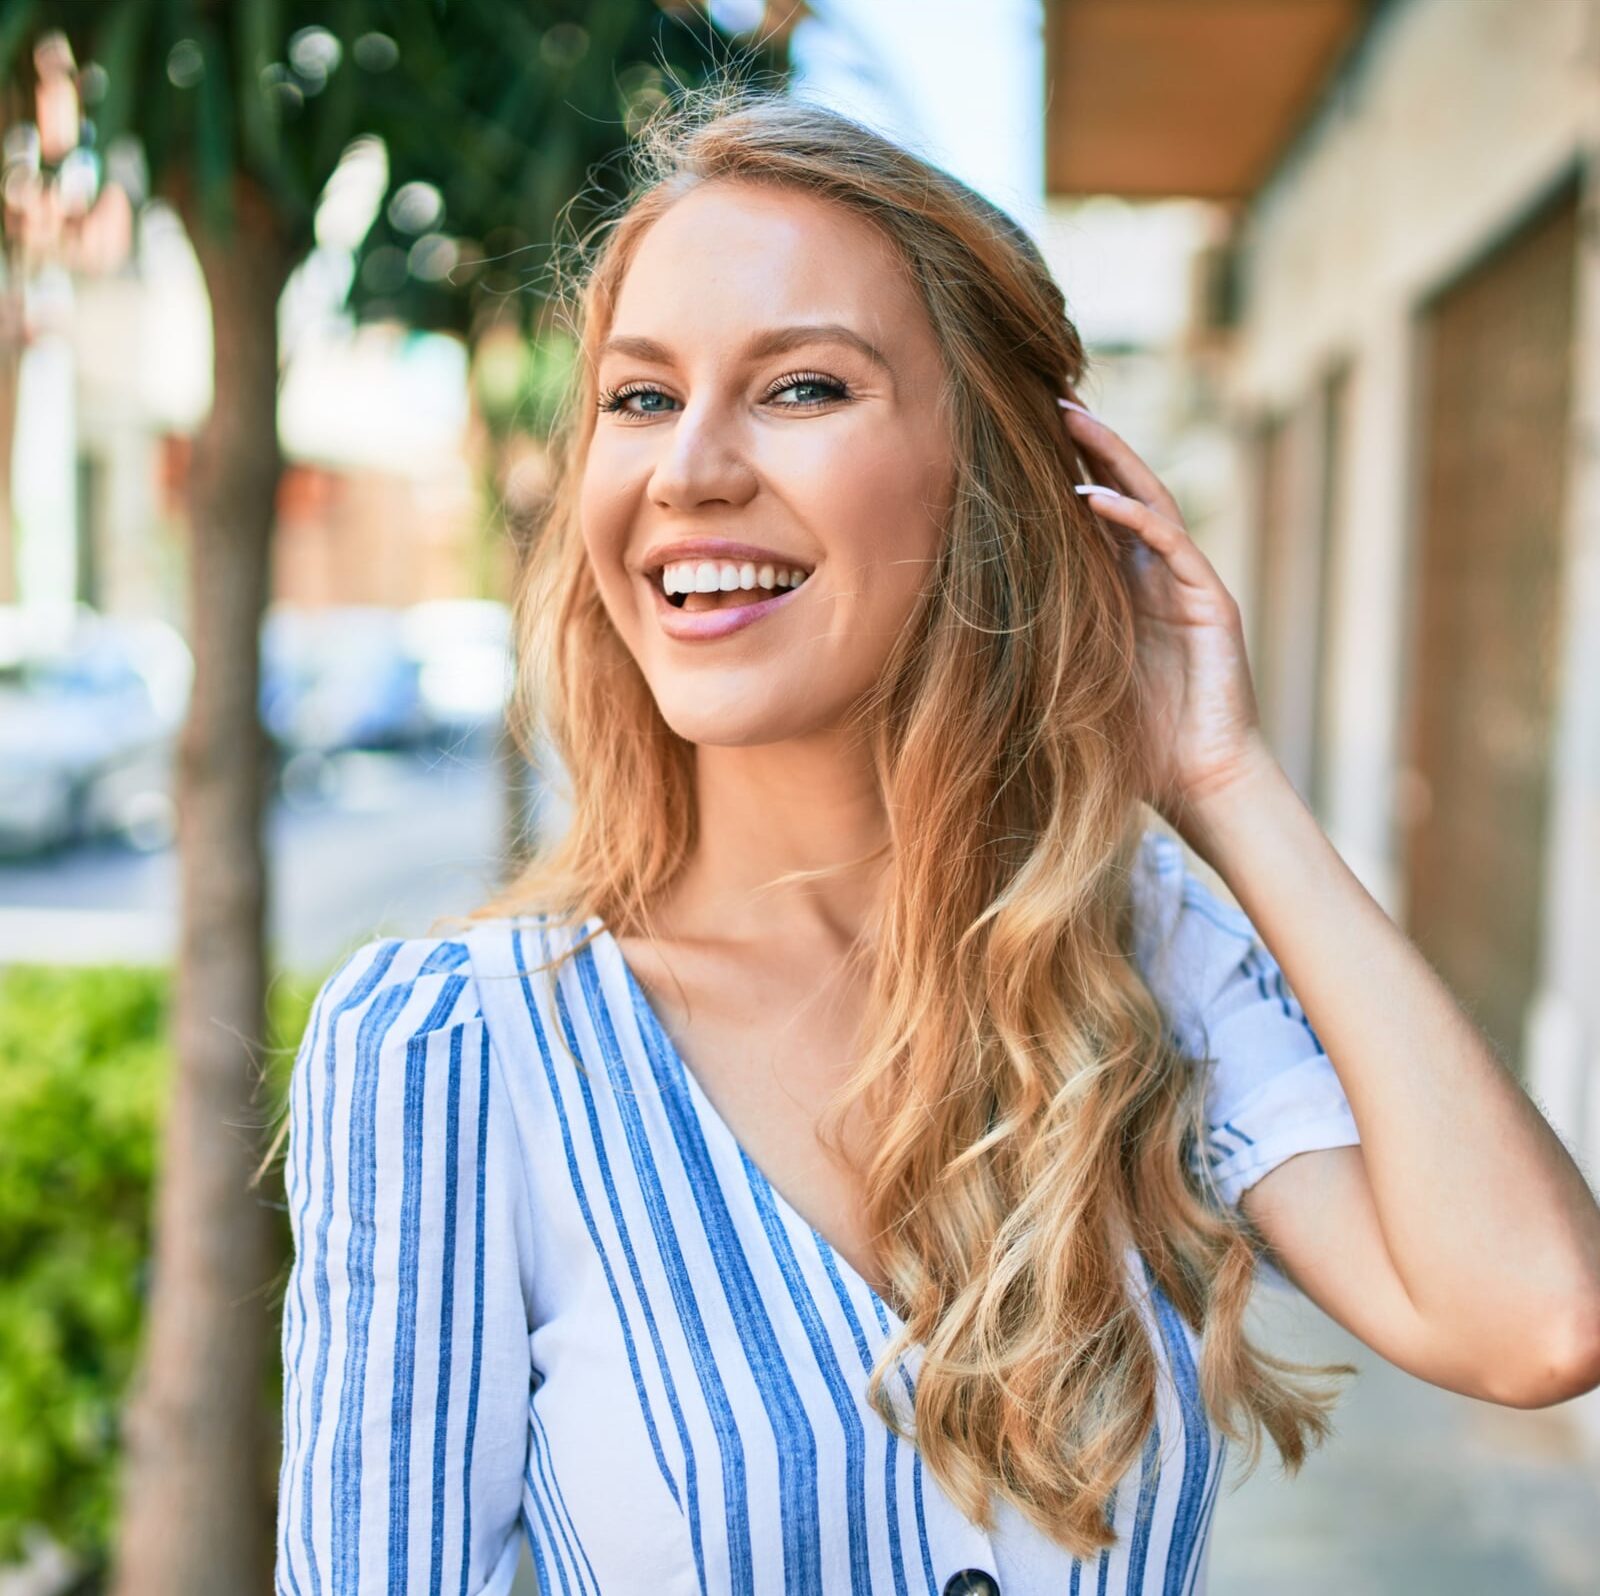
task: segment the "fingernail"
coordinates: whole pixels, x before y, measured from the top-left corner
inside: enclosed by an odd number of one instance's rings
[[[1058,406],[1076,411],[1092,419],[1099,420],[1097,415],[1082,405],[1064,397],[1058,397]]]
[[[1125,497],[1119,491],[1102,485],[1094,484],[1082,484],[1074,486],[1074,491],[1080,495],[1088,495],[1098,493],[1118,498]]]

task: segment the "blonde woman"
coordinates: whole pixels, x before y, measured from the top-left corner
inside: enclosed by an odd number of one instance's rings
[[[1038,252],[1008,219],[941,171],[840,116],[788,99],[741,93],[660,120],[638,194],[598,241],[581,293],[582,360],[561,475],[518,593],[524,723],[550,736],[572,783],[569,826],[496,901],[444,934],[370,941],[321,990],[293,1075],[287,1184],[298,1252],[287,1294],[279,1591],[506,1593],[526,1537],[546,1592],[1189,1596],[1204,1589],[1208,1530],[1230,1440],[1295,1466],[1327,1432],[1335,1391],[1249,1341],[1241,1320],[1257,1274],[1274,1267],[1385,1358],[1435,1384],[1515,1407],[1555,1403],[1600,1381],[1600,1212],[1559,1142],[1438,979],[1348,871],[1262,743],[1236,604],[1187,533],[1171,495],[1116,432],[1075,405],[1085,354]],[[1240,907],[1224,904],[1186,864],[1185,846],[1215,869]]]

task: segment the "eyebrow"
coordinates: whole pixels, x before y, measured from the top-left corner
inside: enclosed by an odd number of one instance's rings
[[[873,344],[856,331],[841,323],[798,324],[769,329],[757,334],[748,342],[745,352],[748,357],[756,358],[783,353],[796,347],[819,342],[835,342],[851,347],[887,372],[892,371],[888,361]],[[623,334],[608,338],[599,349],[597,359],[602,359],[608,354],[618,354],[659,364],[672,364],[672,355],[665,345],[647,337]]]

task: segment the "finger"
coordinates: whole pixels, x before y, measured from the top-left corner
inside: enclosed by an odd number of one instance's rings
[[[1086,451],[1092,451],[1097,459],[1108,464],[1117,478],[1130,493],[1180,523],[1183,517],[1175,500],[1157,475],[1128,444],[1102,420],[1076,403],[1057,400],[1061,405],[1069,430]]]
[[[1205,590],[1221,589],[1222,584],[1215,570],[1184,528],[1139,499],[1118,493],[1098,484],[1086,484],[1077,488],[1097,513],[1133,532],[1143,543],[1161,557],[1175,578],[1186,585]]]

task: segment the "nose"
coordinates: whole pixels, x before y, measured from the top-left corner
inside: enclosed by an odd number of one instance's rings
[[[756,491],[756,474],[742,448],[736,425],[709,405],[698,406],[691,402],[669,426],[656,429],[661,446],[650,475],[648,490],[652,504],[667,510],[685,511],[721,503],[737,508],[747,503]]]

